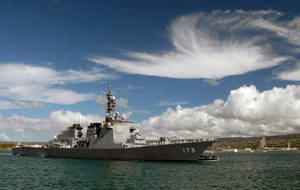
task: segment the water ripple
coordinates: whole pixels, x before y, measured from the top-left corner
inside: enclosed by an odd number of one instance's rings
[[[221,161],[217,162],[199,162],[195,163],[177,162],[149,162],[127,161],[111,161],[95,160],[73,159],[63,159],[13,156],[7,151],[0,151],[0,189],[88,189],[140,189],[144,190],[161,189],[265,189],[300,189],[300,153],[295,152],[241,153],[219,153]]]

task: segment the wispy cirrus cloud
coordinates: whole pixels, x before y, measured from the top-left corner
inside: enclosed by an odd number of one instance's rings
[[[28,65],[20,63],[5,63],[0,65],[0,97],[9,98],[12,100],[21,101],[41,102],[59,104],[74,104],[81,101],[93,100],[97,96],[90,93],[77,93],[72,90],[64,88],[64,84],[77,83],[82,83],[100,80],[113,79],[115,76],[103,73],[101,70],[93,68],[93,69],[87,71],[81,70],[75,70],[57,71],[47,67]],[[2,107],[6,107],[3,105],[10,103],[2,101]],[[37,105],[33,105],[34,108]]]
[[[278,72],[277,74],[277,78],[282,80],[295,81],[300,81],[300,60],[296,65],[295,67],[291,68],[287,68],[286,70]]]
[[[90,61],[107,66],[119,71],[131,74],[136,74],[175,78],[203,78],[213,80],[213,86],[217,84],[216,80],[227,76],[243,74],[247,72],[274,67],[286,61],[295,59],[295,54],[299,54],[300,38],[300,17],[286,18],[283,12],[271,10],[243,11],[245,10],[223,11],[218,10],[211,12],[202,12],[181,16],[174,20],[169,27],[170,35],[170,39],[174,48],[172,51],[163,51],[158,54],[154,54],[142,52],[123,52],[124,59],[100,56],[88,57]],[[278,51],[278,44],[280,44],[280,48],[284,48],[284,51]]]
[[[119,88],[117,89],[123,90],[124,93],[126,93],[132,90],[140,88],[133,85],[134,84],[130,84],[125,88]]]

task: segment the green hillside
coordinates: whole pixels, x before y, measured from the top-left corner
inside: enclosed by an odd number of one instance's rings
[[[261,141],[262,137],[236,137],[234,138],[218,138],[216,143],[214,144],[214,148],[217,149],[241,149],[250,148],[254,150],[259,149],[259,145]],[[273,148],[286,148],[290,142],[291,148],[296,148],[300,149],[300,134],[290,134],[290,135],[270,136],[265,136],[266,142],[266,147]]]
[[[0,143],[0,150],[11,150],[13,146],[14,148],[15,144],[5,143],[6,144],[2,143],[4,144]]]

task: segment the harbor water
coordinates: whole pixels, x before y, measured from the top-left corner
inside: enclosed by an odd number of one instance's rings
[[[120,161],[98,160],[72,159],[63,159],[31,157],[13,156],[10,151],[0,151],[0,189],[119,189],[140,189],[144,190],[151,189],[235,189],[300,189],[300,152],[265,152],[243,153],[217,153],[221,161],[180,162],[161,162],[139,161]]]

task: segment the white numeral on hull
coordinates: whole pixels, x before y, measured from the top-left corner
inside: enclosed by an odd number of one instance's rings
[[[185,147],[182,149],[184,153],[195,153],[196,151],[194,147]]]

